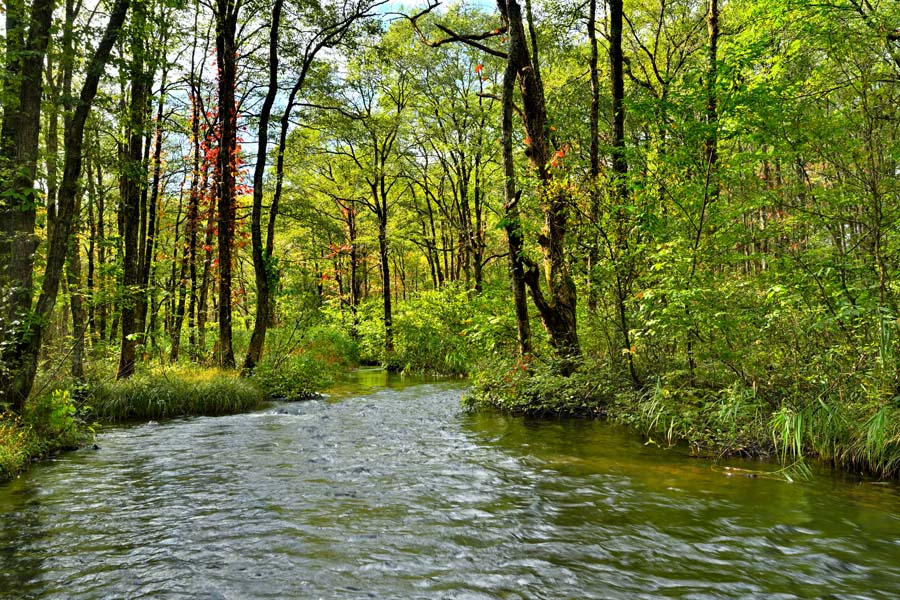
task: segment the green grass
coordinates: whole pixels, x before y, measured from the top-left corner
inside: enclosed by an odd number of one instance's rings
[[[150,419],[165,419],[193,415],[219,415],[236,413],[257,408],[265,402],[267,396],[260,386],[236,372],[194,366],[155,368],[125,380],[89,384],[87,400],[91,407],[91,417],[103,422],[123,422]]]

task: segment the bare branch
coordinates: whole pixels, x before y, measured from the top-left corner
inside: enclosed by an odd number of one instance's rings
[[[502,101],[501,97],[494,94],[489,93],[485,92],[480,92],[476,95],[479,97],[498,101]],[[519,106],[513,104],[512,106],[513,110],[517,113],[517,115],[524,119],[524,114],[522,110]]]
[[[436,23],[435,27],[445,34],[446,38],[435,40],[430,39],[420,28],[417,20],[427,15],[438,6],[441,2],[429,0],[429,6],[413,16],[400,13],[396,13],[409,21],[413,29],[423,44],[430,47],[438,47],[445,44],[458,42],[471,46],[489,54],[504,59],[508,58],[506,53],[480,43],[481,41],[505,34],[507,30],[506,26],[478,34],[459,34],[443,25]]]

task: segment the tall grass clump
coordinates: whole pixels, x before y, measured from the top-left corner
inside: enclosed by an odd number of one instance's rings
[[[716,455],[735,454],[754,455],[766,453],[772,445],[766,430],[768,410],[765,402],[758,397],[754,389],[736,384],[724,389],[701,389],[682,386],[664,378],[657,378],[653,384],[642,390],[626,390],[620,387],[609,409],[609,419],[634,427],[649,439],[671,445],[685,441],[696,454]]]
[[[885,478],[896,477],[900,472],[900,407],[889,405],[879,405],[863,401],[847,403],[828,402],[820,399],[801,407],[783,406],[773,413],[770,424],[774,445],[782,462],[801,461],[807,458],[817,458],[833,464]]]
[[[254,381],[241,377],[237,372],[195,367],[162,367],[138,374],[126,380],[89,384],[88,400],[93,410],[92,416],[100,421],[113,422],[122,422],[145,419],[164,419],[192,415],[218,415],[235,413],[259,407],[266,399],[265,393]]]

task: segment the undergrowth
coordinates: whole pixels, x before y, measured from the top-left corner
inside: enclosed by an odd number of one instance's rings
[[[853,471],[888,478],[900,476],[900,403],[895,399],[885,402],[865,395],[866,387],[849,388],[826,385],[818,396],[805,388],[795,396],[764,394],[754,387],[736,383],[720,389],[690,386],[686,380],[658,378],[637,391],[626,379],[613,377],[609,370],[586,361],[570,378],[559,375],[552,362],[519,359],[485,363],[473,378],[473,386],[462,401],[470,409],[489,407],[513,413],[543,416],[580,416],[601,417],[630,426],[651,442],[663,446],[687,443],[695,454],[709,456],[775,456],[787,472],[802,477],[809,472],[807,460],[818,459]],[[855,397],[849,389],[859,389]]]
[[[80,416],[71,393],[67,390],[57,389],[28,403],[22,416],[7,412],[0,414],[0,481],[13,477],[26,468],[31,462],[56,451],[75,448],[89,441],[93,432]]]
[[[251,381],[262,389],[269,397],[296,399],[308,397],[332,385],[340,376],[359,362],[357,345],[348,334],[334,327],[321,326],[313,328],[298,336],[282,336],[267,344],[267,352],[252,374]]]
[[[526,357],[515,360],[495,360],[485,364],[474,374],[472,387],[463,399],[463,406],[470,408],[489,406],[514,413],[541,416],[561,415],[574,416],[599,416],[604,414],[610,397],[603,377],[587,368],[583,367],[568,377],[561,374],[554,363],[538,361]]]

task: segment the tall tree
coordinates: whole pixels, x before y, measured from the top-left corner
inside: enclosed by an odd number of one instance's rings
[[[561,361],[560,370],[568,375],[576,366],[574,359],[581,355],[576,320],[577,293],[570,272],[564,248],[567,230],[570,194],[566,186],[555,178],[554,167],[565,154],[564,148],[552,152],[551,132],[538,59],[538,44],[532,28],[530,53],[521,7],[516,0],[498,0],[498,6],[508,29],[508,68],[515,70],[522,99],[522,117],[528,141],[526,153],[539,182],[536,192],[542,207],[544,222],[543,230],[538,240],[543,256],[543,265],[548,294],[544,293],[540,285],[538,265],[527,262],[525,280],[554,350]]]
[[[269,76],[268,87],[259,118],[257,160],[253,177],[253,200],[251,220],[251,235],[252,253],[257,291],[257,298],[254,329],[243,367],[245,372],[251,372],[261,358],[269,319],[269,296],[273,281],[274,266],[270,256],[266,255],[262,240],[262,206],[264,173],[266,167],[269,123],[271,112],[278,90],[278,77],[279,61],[278,57],[279,33],[283,0],[275,0],[270,28],[269,51]]]
[[[33,312],[30,327],[15,339],[8,352],[9,364],[17,365],[15,371],[0,379],[0,391],[14,409],[21,410],[33,386],[43,336],[55,304],[64,263],[67,252],[81,173],[84,127],[113,46],[120,34],[131,0],[116,0],[102,37],[89,62],[85,78],[68,128],[65,135],[65,158],[63,174],[58,196],[56,224],[51,230],[41,292]]]
[[[120,186],[122,201],[122,215],[124,247],[123,281],[124,297],[121,309],[121,330],[120,355],[117,375],[119,379],[130,377],[135,372],[135,353],[141,332],[138,307],[140,303],[140,259],[139,236],[141,217],[140,203],[146,184],[146,165],[144,161],[144,143],[150,82],[146,68],[146,41],[148,37],[147,0],[134,0],[130,30],[129,48],[131,53],[130,72],[130,95],[126,123],[126,140],[122,159],[123,167]]]
[[[599,187],[600,167],[600,135],[599,131],[600,113],[599,49],[597,33],[597,0],[589,0],[589,11],[587,23],[587,29],[590,48],[589,71],[591,88],[589,114],[589,166],[588,181],[590,201],[590,218],[592,225],[600,222],[600,191]],[[593,315],[597,312],[597,292],[593,271],[598,265],[600,256],[598,236],[592,231],[589,237],[588,262],[588,293],[587,304],[589,312]]]
[[[360,185],[366,191],[361,196],[363,205],[369,209],[377,221],[379,257],[382,291],[385,354],[389,357],[394,352],[392,294],[389,227],[400,182],[405,176],[403,156],[405,152],[404,143],[405,121],[413,94],[412,73],[405,57],[389,58],[387,49],[376,48],[351,65],[350,73],[342,93],[342,105],[326,107],[339,116],[332,119],[331,125],[336,144],[324,151],[351,161],[359,171]]]
[[[5,322],[0,329],[0,401],[7,401],[16,412],[22,410],[30,385],[21,371],[27,369],[27,358],[21,350],[38,335],[32,314],[33,274],[36,247],[35,222],[39,199],[35,184],[37,166],[43,84],[43,64],[48,45],[54,0],[35,0],[27,12],[28,3],[14,1],[7,4],[6,35],[7,73],[2,90],[4,103],[3,121],[0,130],[0,314]]]
[[[214,6],[216,49],[218,76],[218,150],[216,166],[217,200],[218,282],[218,322],[219,332],[217,362],[223,368],[235,368],[235,360],[233,347],[232,306],[232,268],[235,227],[235,209],[237,174],[237,106],[236,97],[237,75],[237,52],[236,37],[238,16],[243,4],[242,0],[215,0]]]
[[[628,168],[625,143],[625,103],[624,70],[625,62],[622,44],[624,15],[622,0],[609,0],[609,53],[612,99],[612,186],[611,195],[617,211],[610,251],[611,256],[616,256],[614,272],[616,301],[619,325],[624,344],[630,377],[635,385],[639,385],[640,381],[634,362],[628,313],[626,304],[630,290],[630,281],[634,272],[629,266],[629,242],[627,228],[627,209],[628,191],[627,184]]]
[[[581,351],[578,339],[576,312],[577,292],[570,272],[565,249],[571,191],[557,175],[567,150],[566,146],[555,149],[545,99],[539,59],[539,43],[532,18],[528,19],[528,35],[522,9],[517,0],[498,0],[497,4],[503,26],[481,34],[460,34],[440,24],[436,26],[446,37],[436,40],[430,40],[418,26],[418,21],[437,7],[438,3],[430,3],[426,9],[408,19],[423,42],[433,47],[455,42],[464,43],[505,59],[507,64],[503,87],[505,110],[513,111],[509,77],[514,73],[522,103],[519,111],[526,134],[526,155],[537,183],[535,194],[540,202],[544,224],[538,240],[542,255],[545,292],[541,283],[541,267],[527,257],[522,248],[514,249],[521,239],[521,229],[515,227],[515,212],[521,190],[516,190],[512,177],[514,167],[512,153],[504,150],[503,155],[506,184],[507,226],[512,228],[510,252],[525,264],[523,277],[559,362],[560,371],[568,375],[574,370]],[[507,51],[503,52],[485,45],[482,41],[505,33],[507,37]],[[517,267],[514,263],[512,268],[514,296],[517,292]],[[525,320],[519,309],[517,316],[520,333]],[[526,2],[526,7],[530,15],[530,3]]]
[[[298,31],[305,25],[311,29],[301,40],[297,73],[281,121],[281,133],[276,151],[276,187],[269,211],[265,246],[262,236],[264,177],[268,154],[268,131],[272,107],[279,90],[279,21],[282,9],[282,0],[276,0],[272,13],[269,44],[269,80],[259,119],[257,155],[253,178],[253,202],[251,220],[251,242],[257,298],[254,326],[243,368],[244,372],[250,372],[261,359],[264,347],[266,332],[272,320],[273,296],[276,277],[274,258],[275,227],[284,174],[284,155],[291,115],[296,106],[298,96],[303,90],[310,71],[322,50],[334,47],[341,42],[359,20],[370,15],[369,11],[385,2],[372,0],[348,0],[326,11],[310,10],[308,14],[300,14],[311,23],[296,23],[293,28]]]

